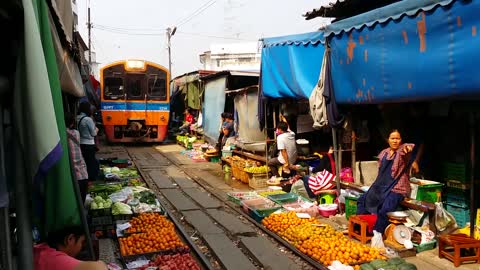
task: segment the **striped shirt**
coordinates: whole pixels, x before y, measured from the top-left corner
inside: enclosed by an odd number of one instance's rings
[[[80,135],[77,130],[66,128],[67,134],[68,144],[70,155],[70,159],[74,169],[74,174],[75,180],[83,180],[88,179],[88,174],[86,164],[83,158],[80,147]]]
[[[411,196],[410,195],[411,189],[410,185],[408,168],[406,168],[410,159],[411,152],[405,154],[404,148],[409,145],[412,149],[416,146],[413,144],[402,144],[392,157],[389,155],[390,151],[390,148],[385,149],[378,155],[379,161],[379,166],[384,157],[386,156],[386,159],[391,160],[393,159],[392,170],[391,176],[395,179],[398,179],[398,183],[394,187],[392,190],[393,192],[401,194],[407,197]]]

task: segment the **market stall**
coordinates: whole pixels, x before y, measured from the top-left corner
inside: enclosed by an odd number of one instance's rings
[[[135,167],[130,160],[109,159],[101,159],[102,164],[101,168],[104,180],[94,183],[89,189],[89,194],[87,198],[89,227],[97,238],[111,238],[116,239],[118,251],[122,266],[110,261],[109,268],[114,269],[148,269],[157,267],[163,269],[202,269],[196,260],[185,237],[165,209],[158,200],[154,192],[148,188]]]
[[[388,259],[383,255],[381,250],[352,240],[345,236],[342,232],[335,229],[325,218],[336,214],[336,208],[332,211],[322,209],[314,202],[298,194],[275,190],[266,190],[255,192],[233,192],[228,194],[228,199],[240,207],[242,211],[261,227],[280,237],[282,242],[290,248],[302,254],[331,269],[416,269],[415,265],[408,263],[403,259],[397,257]]]

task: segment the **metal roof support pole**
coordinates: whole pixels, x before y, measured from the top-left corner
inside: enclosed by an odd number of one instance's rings
[[[88,253],[90,257],[90,259],[95,260],[96,260],[94,252],[93,244],[86,217],[85,207],[84,206],[79,187],[78,182],[73,174],[73,165],[71,166],[72,182],[77,202],[77,206],[79,210],[81,222],[81,224],[85,233],[85,238],[87,246]],[[81,181],[85,181],[87,180],[83,180]]]
[[[335,180],[336,182],[338,195],[342,194],[341,193],[340,173],[340,168],[341,166],[339,158],[340,158],[337,141],[337,130],[336,128],[332,128],[333,145],[334,149],[335,170]]]
[[[16,213],[17,243],[17,269],[28,270],[34,270],[33,259],[33,242],[31,212],[31,195],[30,189],[32,186],[32,178],[28,177],[23,171],[16,171],[15,190]],[[17,139],[17,149],[14,154],[15,164],[26,164],[20,155],[24,153],[19,153],[20,145]]]
[[[9,211],[8,207],[5,207],[0,209],[0,215],[1,215],[0,219],[2,223],[0,226],[1,226],[2,231],[0,232],[1,238],[2,257],[1,261],[5,270],[13,270],[12,251],[12,246],[10,230],[9,217]]]
[[[475,140],[475,113],[471,112],[469,116],[470,139],[470,162],[469,166],[470,170],[470,235],[473,239],[474,237],[475,228],[474,224],[475,224],[476,210],[474,196],[475,198]],[[478,226],[480,224],[476,224]]]
[[[5,270],[13,270],[12,247],[10,228],[9,207],[0,208],[0,222],[2,222],[0,232],[0,241],[1,239],[0,247],[2,250],[0,251],[2,256],[1,261],[2,265]],[[5,147],[6,143],[6,139],[4,131],[4,127],[1,127],[0,128],[0,177],[6,180]],[[3,113],[4,108],[0,106],[0,121],[3,126],[4,112]]]

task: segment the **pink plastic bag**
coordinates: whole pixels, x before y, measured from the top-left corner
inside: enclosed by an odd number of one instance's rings
[[[351,168],[343,168],[340,173],[340,177],[341,181],[346,182],[354,183],[353,173]]]

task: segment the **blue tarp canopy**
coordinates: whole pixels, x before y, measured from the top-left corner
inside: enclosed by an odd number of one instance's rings
[[[326,31],[331,49],[331,72],[337,104],[404,102],[480,95],[480,76],[476,76],[477,65],[480,61],[480,37],[479,28],[480,1],[463,1],[459,0],[433,1],[404,0],[404,1],[335,23],[327,27]]]
[[[323,32],[311,32],[311,33],[269,38],[264,38],[263,43],[261,65],[261,88],[264,96],[275,98],[308,98],[318,81],[324,52],[323,42],[324,42]]]

